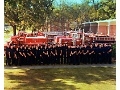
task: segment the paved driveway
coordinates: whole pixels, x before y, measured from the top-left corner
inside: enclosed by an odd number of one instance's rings
[[[42,65],[28,66],[4,66],[4,69],[36,69],[49,68],[79,68],[92,67],[116,67],[116,64],[91,64],[93,65],[90,64],[88,65]]]

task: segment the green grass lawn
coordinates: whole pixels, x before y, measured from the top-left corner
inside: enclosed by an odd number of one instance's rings
[[[116,72],[115,74],[116,68],[114,67],[90,67],[86,68],[68,68],[50,69],[30,69],[32,70],[26,69],[5,69],[4,72],[4,89],[7,90],[116,90],[116,82],[115,77],[116,79]]]

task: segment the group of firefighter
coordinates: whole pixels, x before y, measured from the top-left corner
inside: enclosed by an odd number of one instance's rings
[[[69,46],[66,44],[60,45],[62,44],[54,44],[36,45],[20,45],[18,46],[14,45],[10,45],[5,48],[6,64],[6,65],[10,66],[14,65],[18,66],[25,65],[57,65],[55,64],[59,65],[63,64],[64,65],[72,65],[89,64],[111,64],[112,62],[112,49],[111,44],[101,44],[95,43],[97,44],[81,45],[73,46]]]

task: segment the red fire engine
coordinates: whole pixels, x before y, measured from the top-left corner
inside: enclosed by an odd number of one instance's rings
[[[41,32],[35,33],[26,33],[22,31],[21,31],[15,36],[11,36],[11,40],[7,42],[7,46],[8,44],[21,45],[33,45],[44,44],[48,42],[48,38]]]
[[[20,31],[22,32],[19,32],[16,36],[12,36],[10,41],[6,43],[8,44],[6,45],[10,44],[23,45],[35,45],[42,44],[46,44],[51,42],[53,45],[53,43],[56,44],[62,44],[75,45],[79,45],[89,43],[115,43],[116,39],[115,41],[115,37],[106,36],[96,35],[92,33],[84,33],[75,31],[65,32],[67,33],[62,35],[56,34],[49,34],[47,35],[41,32],[31,33],[27,33]]]

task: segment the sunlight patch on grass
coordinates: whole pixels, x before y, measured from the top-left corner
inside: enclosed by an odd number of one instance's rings
[[[12,75],[26,75],[25,71],[26,72],[27,71],[20,69],[14,69],[14,71],[7,69],[8,70],[4,70],[6,76],[7,74]]]
[[[67,68],[51,69],[29,69],[31,70],[23,69],[6,69],[4,70],[5,76],[4,80],[5,80],[4,84],[5,88],[5,90],[17,90],[15,89],[24,90],[115,90],[115,84],[116,86],[115,77],[115,68],[105,68],[107,67],[101,68],[97,68],[98,67],[94,68]]]
[[[36,78],[34,79],[37,80],[40,82],[45,83],[47,81],[42,79]]]
[[[53,79],[55,80],[51,80],[54,81],[63,81],[63,79]]]

